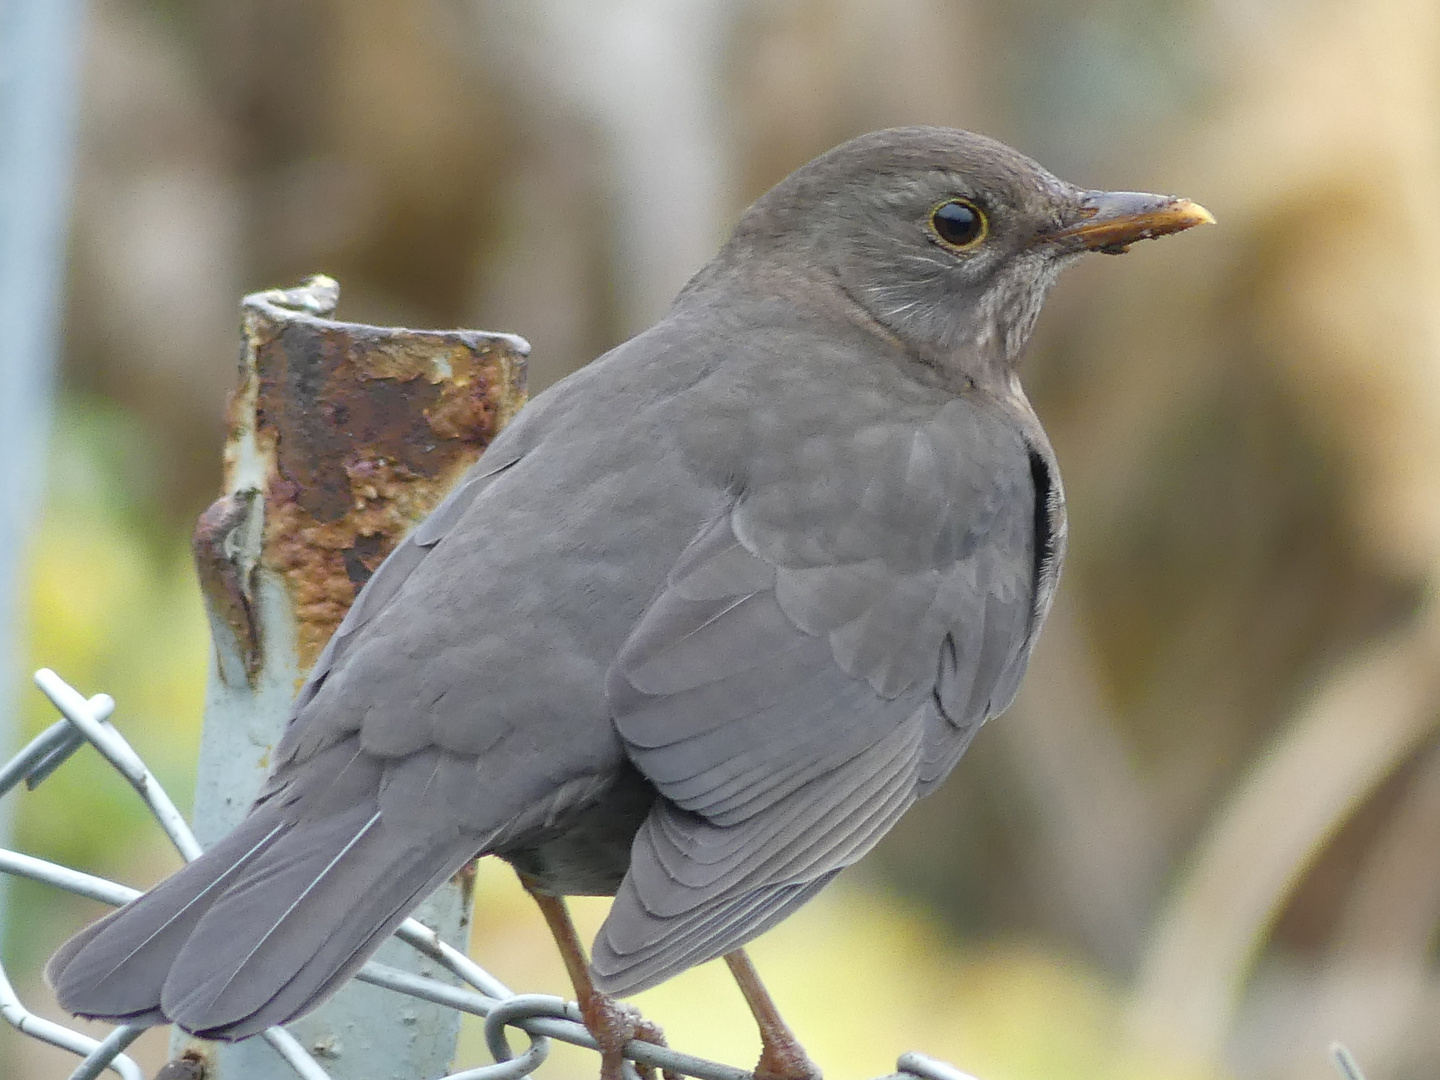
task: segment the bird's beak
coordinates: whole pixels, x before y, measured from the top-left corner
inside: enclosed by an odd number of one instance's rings
[[[1090,191],[1084,194],[1080,204],[1080,218],[1073,223],[1043,235],[1043,240],[1061,244],[1075,250],[1092,250],[1112,254],[1122,253],[1134,242],[1179,232],[1197,225],[1216,223],[1213,215],[1202,206],[1184,198],[1135,192]]]

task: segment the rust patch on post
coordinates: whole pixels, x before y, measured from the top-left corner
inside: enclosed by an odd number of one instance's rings
[[[207,1047],[202,1045],[188,1049],[180,1056],[166,1063],[155,1075],[154,1080],[207,1080],[211,1073],[211,1058]]]
[[[244,344],[240,386],[231,403],[225,486],[230,499],[255,490],[263,495],[263,534],[258,567],[280,574],[293,605],[300,672],[309,670],[361,587],[395,545],[424,517],[484,450],[524,402],[526,342],[513,336],[472,331],[420,331],[332,321],[338,286],[328,278],[313,278],[298,290],[252,294],[242,304]],[[257,658],[264,647],[252,625],[245,629],[245,578],[202,567],[201,580],[215,608]],[[227,512],[218,502],[202,519],[201,530],[213,533]],[[213,536],[196,554],[215,563]]]

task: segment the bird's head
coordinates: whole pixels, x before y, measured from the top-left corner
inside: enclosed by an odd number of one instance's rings
[[[1140,193],[1083,190],[1057,178],[1029,158],[989,138],[952,128],[914,127],[875,132],[843,144],[802,167],[761,197],[742,218],[729,247],[834,284],[883,329],[923,356],[943,363],[954,356],[965,368],[977,363],[1013,365],[1023,351],[1046,295],[1061,268],[1085,251],[1118,253],[1137,240],[1161,236],[1215,220],[1203,207],[1182,198]]]

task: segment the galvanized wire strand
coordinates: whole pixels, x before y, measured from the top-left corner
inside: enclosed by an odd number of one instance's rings
[[[329,1075],[291,1034],[282,1027],[273,1026],[263,1031],[262,1036],[292,1068],[301,1080],[333,1080]]]
[[[598,1044],[581,1022],[577,1004],[549,995],[515,994],[480,965],[417,920],[407,918],[395,935],[461,980],[468,989],[371,961],[356,973],[357,980],[485,1018],[485,1037],[496,1063],[448,1074],[443,1080],[518,1080],[533,1073],[547,1057],[551,1038],[594,1050]],[[0,797],[26,779],[33,788],[87,740],[131,783],[182,856],[189,862],[202,850],[165,790],[109,719],[115,702],[103,693],[87,699],[52,671],[41,668],[34,680],[65,718],[41,734],[0,768]],[[70,1080],[91,1080],[107,1067],[126,1080],[144,1080],[137,1064],[122,1052],[144,1029],[121,1025],[100,1041],[32,1013],[23,1006],[0,962],[0,1016],[22,1032],[83,1057]],[[22,853],[0,848],[0,872],[20,876],[118,907],[141,895],[136,889]],[[623,1048],[630,1062],[701,1080],[753,1080],[749,1071],[635,1039]],[[332,1080],[328,1073],[294,1037],[278,1026],[261,1034],[302,1080]],[[911,1052],[897,1062],[900,1080],[975,1080],[952,1066]],[[523,1053],[515,1055],[503,1030],[509,1026],[524,1032],[530,1041]]]
[[[68,1080],[93,1080],[111,1064],[121,1052],[138,1038],[146,1028],[138,1026],[123,1025],[113,1029],[81,1062],[71,1074]]]
[[[432,929],[412,918],[407,918],[396,931],[396,936],[431,959],[439,963],[453,974],[493,998],[502,999],[512,996],[513,992],[464,953],[447,943]]]
[[[85,744],[84,736],[66,721],[61,721],[65,729],[64,738],[30,769],[25,778],[26,788],[33,791],[48,776],[66,762],[75,751]],[[92,706],[101,698],[108,699],[108,695],[98,695],[90,699]],[[113,699],[110,703],[113,709]]]
[[[118,907],[141,895],[141,891],[31,856],[0,848],[0,871],[64,889],[69,892]]]
[[[151,772],[118,731],[98,717],[87,700],[51,670],[43,668],[34,673],[35,682],[57,708],[136,789],[172,842],[188,862],[198,858],[203,851],[185,820]]]
[[[896,1064],[902,1074],[922,1078],[922,1080],[977,1080],[972,1075],[964,1072],[946,1063],[914,1051],[902,1054]]]
[[[100,1068],[110,1068],[124,1080],[144,1080],[143,1073],[133,1060],[122,1053],[123,1046],[112,1044],[108,1045],[29,1011],[19,999],[2,965],[0,965],[0,1015],[21,1033],[81,1056],[88,1061],[92,1058],[99,1060]],[[106,1045],[104,1054],[97,1053]]]
[[[516,1020],[549,1017],[560,1019],[575,1019],[568,1014],[567,1003],[562,999],[552,995],[530,994],[519,994],[496,1004],[485,1019],[484,1034],[488,1049],[497,1062],[509,1061],[515,1057],[504,1028],[507,1024]]]
[[[107,694],[87,699],[50,669],[39,669],[33,679],[65,718],[62,723],[81,738],[59,734],[57,724],[41,734],[0,770],[8,784],[0,789],[1,796],[23,777],[33,787],[67,759],[85,741],[89,741],[116,770],[129,781],[186,862],[198,857],[202,850],[179,810],[139,756],[108,720],[116,705]],[[143,1030],[122,1025],[101,1043],[27,1011],[14,993],[0,963],[0,981],[13,1004],[0,1000],[0,1011],[17,1029],[84,1056],[71,1080],[86,1080],[108,1066],[131,1080],[144,1080],[133,1061],[119,1052]],[[137,890],[16,852],[0,850],[0,869],[118,906],[140,895]],[[303,1080],[332,1080],[293,1037],[277,1026],[262,1034]],[[135,1070],[126,1074],[122,1061]]]
[[[543,1063],[547,1054],[548,1040],[536,1039],[521,1057],[490,1065],[477,1067],[448,1075],[444,1080],[516,1080],[529,1075]]]
[[[83,733],[67,720],[60,720],[36,737],[0,770],[0,797],[23,780],[32,789],[86,742]],[[114,710],[114,700],[107,695],[102,694],[91,697],[87,703],[92,716],[103,724]]]

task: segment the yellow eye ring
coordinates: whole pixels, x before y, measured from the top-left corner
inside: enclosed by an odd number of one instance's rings
[[[982,209],[971,200],[960,198],[952,198],[939,203],[932,209],[929,222],[931,231],[944,246],[959,251],[971,249],[983,241],[988,234],[988,218]]]

